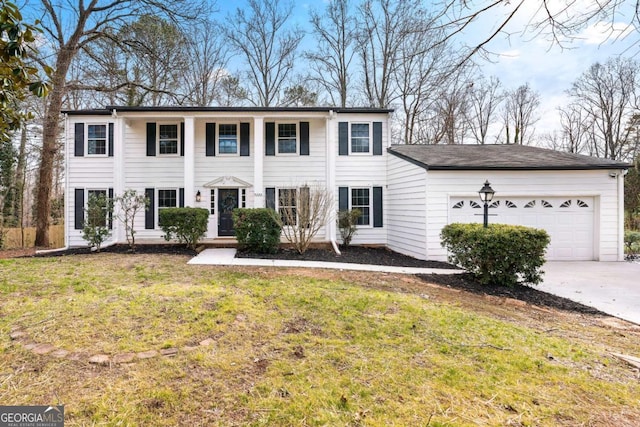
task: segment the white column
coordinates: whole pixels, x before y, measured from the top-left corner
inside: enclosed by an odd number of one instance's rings
[[[253,181],[254,201],[254,208],[265,208],[264,182],[263,177],[264,169],[263,165],[264,157],[264,117],[254,117],[254,127],[253,125],[254,133],[253,143],[254,148],[253,152],[254,158],[254,177]]]
[[[185,207],[191,207],[195,206],[195,132],[194,117],[184,117],[184,189]]]
[[[121,117],[116,117],[114,125],[113,156],[114,170],[113,183],[114,197],[118,197],[122,195],[126,189],[125,163],[124,142],[126,127],[126,121]],[[114,240],[118,243],[126,241],[125,228],[121,221],[115,220],[119,212],[119,208],[116,204],[114,207],[113,236]]]

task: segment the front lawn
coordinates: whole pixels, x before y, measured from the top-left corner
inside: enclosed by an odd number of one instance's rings
[[[0,405],[65,403],[66,426],[95,425],[176,425],[237,426],[348,425],[513,426],[640,425],[640,387],[638,372],[610,355],[610,351],[640,356],[640,328],[610,319],[528,306],[499,297],[487,297],[431,286],[412,276],[350,272],[293,269],[233,268],[186,265],[187,257],[176,255],[127,255],[106,253],[49,258],[0,260]]]

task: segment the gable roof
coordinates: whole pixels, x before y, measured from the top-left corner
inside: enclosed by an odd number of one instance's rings
[[[529,146],[505,144],[483,145],[395,145],[387,149],[389,153],[429,170],[579,170],[602,169],[628,169],[632,165],[617,161]]]

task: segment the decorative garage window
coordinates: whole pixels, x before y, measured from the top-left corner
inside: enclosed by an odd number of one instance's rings
[[[529,201],[529,202],[525,204],[524,208],[534,208],[536,205],[536,201],[534,200],[533,200]]]
[[[455,209],[461,209],[464,205],[464,201],[460,201],[456,203],[455,203],[452,208]]]
[[[565,200],[560,206],[560,208],[566,208],[571,207],[572,203],[572,201],[570,200]]]
[[[541,200],[541,203],[542,207],[547,208],[552,208],[553,206],[549,202],[545,200]]]
[[[473,208],[480,208],[480,204],[476,203],[478,202],[473,201],[469,201],[470,206]]]
[[[517,208],[516,204],[513,202],[508,200],[506,201],[505,202],[505,206],[508,208]]]
[[[500,205],[500,201],[495,201],[489,205],[489,208],[498,208]]]
[[[581,200],[577,200],[577,205],[582,208],[587,208],[589,207],[587,203]]]

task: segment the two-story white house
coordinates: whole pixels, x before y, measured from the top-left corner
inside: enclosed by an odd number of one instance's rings
[[[325,188],[334,198],[334,211],[357,208],[362,212],[353,244],[380,245],[421,259],[446,260],[446,253],[440,245],[439,232],[449,222],[479,222],[477,192],[485,180],[491,180],[497,195],[492,204],[492,222],[516,223],[548,229],[552,242],[547,259],[623,260],[623,177],[628,164],[531,147],[505,145],[475,146],[390,146],[390,109],[312,107],[304,108],[130,107],[108,107],[104,109],[65,111],[66,201],[66,243],[70,248],[88,245],[81,236],[87,200],[93,192],[114,197],[131,188],[146,195],[152,203],[136,220],[137,242],[164,242],[158,223],[158,212],[163,208],[185,206],[206,208],[210,213],[206,242],[233,242],[232,210],[238,207],[270,207],[278,210],[282,192],[296,191],[305,186]],[[330,219],[315,240],[334,243],[339,237],[334,218]],[[111,243],[126,242],[124,226],[111,218]]]

